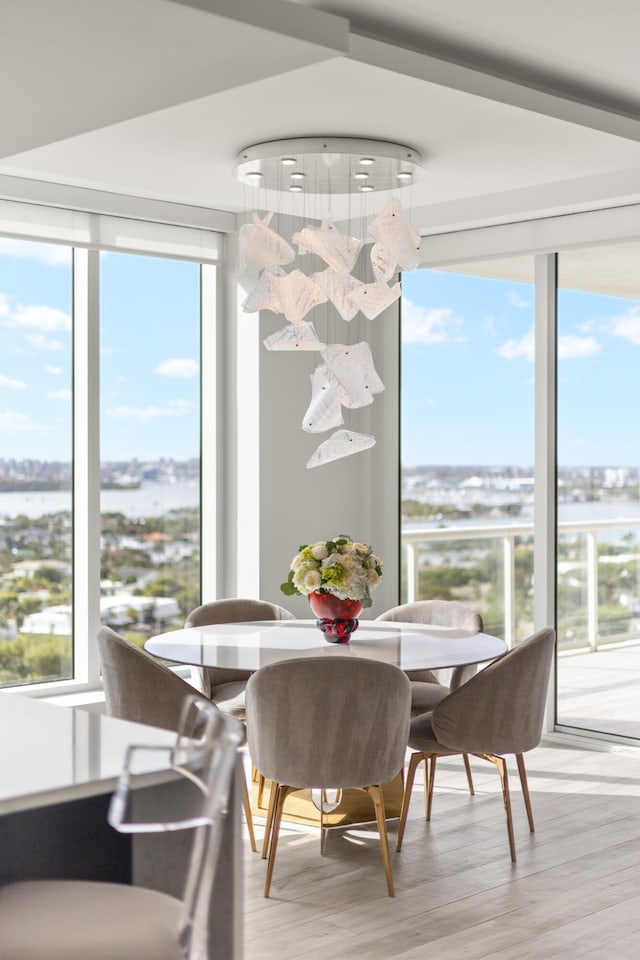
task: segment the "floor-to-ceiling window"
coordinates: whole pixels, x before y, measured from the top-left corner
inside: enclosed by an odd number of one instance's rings
[[[557,720],[560,725],[626,737],[640,738],[640,441],[638,437],[638,370],[640,366],[640,242],[583,248],[559,253],[558,262],[558,550],[557,583],[558,625]]]
[[[101,619],[141,644],[149,633],[182,623],[200,599],[200,267],[196,263],[126,254],[102,253],[100,273],[101,357]]]
[[[0,686],[70,678],[73,671],[71,611],[72,588],[72,250],[67,246],[14,239],[0,239]]]
[[[215,595],[216,527],[215,448],[216,312],[215,274],[219,251],[217,235],[208,231],[0,201],[0,687],[32,685],[40,694],[63,684],[65,690],[91,689],[101,682],[94,634],[101,623],[108,623],[142,644],[149,631],[182,625],[187,612],[200,602],[202,555],[207,556],[207,597]],[[201,510],[201,476],[208,476],[208,509]],[[204,374],[209,398],[205,415],[200,397]]]
[[[439,598],[461,600],[481,612],[487,629],[514,642],[532,632],[534,404],[534,302],[532,257],[524,257],[492,264],[468,264],[459,270],[420,270],[403,276],[401,395],[402,518],[402,600]]]

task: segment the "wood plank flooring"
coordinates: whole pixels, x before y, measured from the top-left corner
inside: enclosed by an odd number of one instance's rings
[[[364,825],[331,831],[322,857],[317,830],[283,826],[270,899],[262,898],[265,863],[245,845],[245,960],[344,960],[361,957],[370,960],[588,960],[640,958],[640,753],[596,751],[546,742],[525,757],[537,833],[529,832],[514,759],[509,765],[518,862],[510,862],[498,774],[491,764],[472,759],[476,796],[468,795],[461,759],[439,760],[431,824],[425,823],[421,773],[417,779],[402,852],[392,855],[396,898],[388,898],[375,826]],[[390,841],[394,850],[398,821],[390,821]]]

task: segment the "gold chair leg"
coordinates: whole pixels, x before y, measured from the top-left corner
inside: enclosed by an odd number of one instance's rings
[[[251,849],[253,852],[257,852],[253,820],[251,808],[251,804],[246,779],[243,774],[243,802]]]
[[[389,896],[394,898],[394,891],[391,865],[387,833],[384,805],[381,786],[379,785],[372,785],[362,788],[373,798],[380,838],[380,842],[383,861]]]
[[[428,782],[425,786],[426,793],[425,797],[426,811],[426,820],[430,822],[433,797],[433,792],[435,779],[436,763],[436,755],[432,754],[429,758],[429,777]]]
[[[266,859],[268,855],[270,837],[272,830],[277,791],[277,783],[271,780],[268,811],[267,813],[261,858]]]
[[[273,821],[272,834],[269,851],[265,884],[263,896],[268,899],[277,850],[281,818],[283,813],[283,809],[286,798],[295,788],[278,784]],[[273,791],[277,784],[272,784]]]
[[[258,786],[257,791],[257,805],[260,809],[263,805],[263,798],[265,786],[265,779],[264,775],[256,771],[257,775],[257,782]]]
[[[535,832],[535,828],[531,804],[525,765],[523,754],[516,754],[516,758],[521,785],[529,824],[530,832]]]
[[[469,789],[470,794],[473,796],[475,793],[468,753],[463,754],[463,758]]]
[[[512,862],[516,862],[516,855],[512,816],[508,780],[506,761],[503,757],[493,755],[481,754],[483,758],[488,760],[496,765],[500,774],[503,796],[503,800],[506,818],[511,858]]]
[[[422,759],[422,754],[418,753],[411,753],[406,779],[406,783],[403,795],[400,819],[398,829],[396,852],[400,851],[403,839],[410,802],[416,771]]]

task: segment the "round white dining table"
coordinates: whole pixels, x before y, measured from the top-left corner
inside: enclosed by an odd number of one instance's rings
[[[503,654],[508,649],[504,640],[492,635],[445,627],[393,621],[362,621],[348,643],[329,643],[317,627],[315,620],[287,620],[213,624],[182,629],[161,634],[147,639],[145,649],[151,654],[177,663],[252,671],[279,661],[313,657],[361,657],[393,664],[405,670],[446,668],[489,661]]]

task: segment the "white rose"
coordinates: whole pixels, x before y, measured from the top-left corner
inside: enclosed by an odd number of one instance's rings
[[[315,560],[321,561],[327,558],[328,552],[325,543],[318,543],[313,546],[311,552]]]
[[[320,572],[315,569],[307,571],[304,578],[304,590],[307,594],[315,591],[322,585],[322,580]]]

